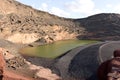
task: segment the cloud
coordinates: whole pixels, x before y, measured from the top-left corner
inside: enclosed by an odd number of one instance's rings
[[[88,14],[92,13],[94,9],[95,5],[93,1],[91,0],[74,0],[74,1],[67,3],[66,2],[66,6],[70,11],[79,13]]]
[[[48,5],[46,3],[42,3],[39,9],[44,11],[48,11]]]
[[[50,13],[63,17],[69,17],[70,15],[71,14],[61,9],[56,7],[52,7],[50,11]]]
[[[49,5],[45,3],[42,3],[39,9],[43,11],[45,11],[58,16],[63,17],[69,17],[70,13],[67,12],[57,7],[49,7]]]
[[[108,10],[110,10],[108,12],[120,13],[120,4],[115,4],[117,5],[112,4],[108,4],[106,5],[107,9]]]
[[[116,4],[118,5],[114,5],[110,8],[114,11],[112,12],[120,13],[120,4]]]
[[[111,4],[107,4],[106,6],[107,8],[111,8],[113,6]]]
[[[116,5],[114,5],[113,10],[114,12],[119,13],[120,13],[120,4]]]

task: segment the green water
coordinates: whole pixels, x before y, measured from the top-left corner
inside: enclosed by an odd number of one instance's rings
[[[67,40],[65,41],[58,41],[51,44],[44,45],[37,47],[27,47],[20,50],[20,53],[23,54],[30,56],[34,56],[48,58],[55,58],[61,55],[67,51],[76,47],[81,46],[87,44],[94,43],[98,41],[84,40]]]

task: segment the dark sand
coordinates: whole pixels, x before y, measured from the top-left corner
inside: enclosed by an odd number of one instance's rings
[[[99,49],[102,44],[105,44],[101,42],[99,43],[98,43],[82,46],[75,48],[65,53],[64,55],[57,58],[53,60],[49,59],[39,58],[35,57],[31,57],[25,56],[24,58],[33,63],[34,64],[50,68],[54,72],[59,75],[64,79],[67,80],[71,80],[69,79],[73,80],[73,77],[75,80],[86,79],[96,80],[96,78],[95,74],[100,63],[100,60],[98,56],[99,56]]]
[[[100,63],[109,59],[110,59],[114,50],[120,48],[120,41],[112,41],[108,42],[103,42],[87,45],[82,46],[72,49],[68,51],[64,54],[55,59],[48,59],[37,57],[23,56],[25,59],[33,64],[40,66],[47,67],[45,68],[50,68],[53,72],[59,75],[65,80],[97,80],[96,73],[98,66],[99,68]],[[1,40],[0,45],[0,47],[2,47],[9,50],[9,52],[13,53],[14,54],[18,54],[18,50],[21,48],[27,46],[25,45],[18,45],[11,43],[7,41]]]
[[[106,44],[102,45],[99,50],[99,54],[100,52],[99,57],[101,62],[103,62],[107,60],[112,58],[114,50],[119,49],[120,49],[120,41],[109,41],[111,42],[106,42]]]
[[[72,51],[70,51],[65,55],[59,59],[58,60],[55,64],[54,64],[56,68],[58,68],[60,72],[62,77],[68,80],[69,80],[70,77],[73,77],[77,79],[75,80],[79,79],[78,80],[83,78],[86,79],[92,77],[95,73],[99,65],[100,60],[98,59],[98,55],[99,47],[103,44],[105,43],[95,43],[97,44],[92,44],[79,47],[76,48],[71,50]]]

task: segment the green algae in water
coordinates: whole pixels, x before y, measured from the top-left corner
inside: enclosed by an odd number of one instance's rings
[[[66,40],[64,41],[58,41],[51,44],[44,45],[36,47],[27,47],[20,50],[20,53],[26,55],[30,56],[34,56],[48,58],[55,58],[61,55],[69,50],[79,46],[81,46],[86,44],[95,43],[99,41],[85,40]]]

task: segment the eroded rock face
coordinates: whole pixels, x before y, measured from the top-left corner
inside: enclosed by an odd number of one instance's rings
[[[47,44],[48,43],[53,42],[59,40],[71,39],[75,38],[78,34],[83,34],[84,30],[84,28],[75,25],[73,21],[74,20],[62,18],[54,15],[52,15],[46,12],[36,10],[31,7],[20,3],[14,0],[0,0],[1,1],[0,6],[1,4],[0,11],[0,38],[1,38],[17,43],[22,43],[26,44],[27,43],[31,43],[40,40],[41,38],[45,40]]]
[[[49,43],[60,40],[74,39],[76,37],[76,33],[70,33],[68,32],[69,28],[68,30],[64,29],[64,27],[63,26],[59,26],[53,25],[55,26],[45,26],[40,28],[40,31],[41,29],[44,33],[41,34],[37,33],[19,33],[21,32],[12,33],[8,32],[10,31],[10,29],[6,31],[7,30],[3,30],[3,32],[2,33],[4,38],[9,41],[15,43],[20,43],[27,44],[32,43],[38,40],[45,39],[43,40],[47,43]]]
[[[2,52],[0,50],[0,80],[2,80],[5,67],[5,62]]]
[[[70,30],[68,29],[66,29],[62,26],[52,25],[54,26],[49,26],[45,27],[47,26],[41,27],[41,31],[42,30],[47,34],[41,37],[46,40],[47,43],[51,43],[52,42],[62,40],[73,39],[77,36],[76,35],[75,33],[71,33],[67,32]]]
[[[77,37],[79,39],[87,39],[104,40],[118,40],[120,39],[119,34],[120,30],[119,26],[120,20],[120,15],[118,14],[101,14],[92,16],[87,18],[79,19],[68,19],[52,15],[46,12],[36,10],[31,7],[20,3],[14,0],[0,0],[1,3],[0,4],[1,5],[0,10],[0,38],[6,39],[13,42],[22,43],[31,43],[37,41],[41,39],[44,39],[46,43],[53,42],[53,41],[69,39],[73,39]],[[19,40],[18,40],[14,37],[19,34],[20,38],[23,38]],[[27,42],[27,40],[28,39],[32,39],[32,40]],[[39,35],[39,37],[35,38],[34,37],[35,36]],[[34,36],[32,35],[29,33],[35,34]],[[26,34],[30,34],[30,35],[28,35],[26,36]],[[27,37],[27,39],[26,40],[25,36]],[[33,38],[29,38],[32,36]],[[25,35],[24,37],[23,34]]]
[[[31,80],[33,79],[26,78],[22,76],[20,76],[14,73],[7,70],[6,68],[6,64],[3,54],[3,50],[4,49],[0,48],[0,80]]]
[[[10,36],[9,36],[6,38],[7,40],[12,42],[15,43],[21,43],[26,44],[34,42],[40,38],[39,35],[40,34],[34,33],[29,33],[31,34],[25,33],[18,33],[14,34]]]
[[[52,72],[50,69],[42,67],[43,66],[39,66],[29,63],[31,62],[26,61],[25,59],[20,56],[16,56],[10,53],[6,49],[0,48],[0,80],[61,80],[61,78],[57,75],[53,73]]]

